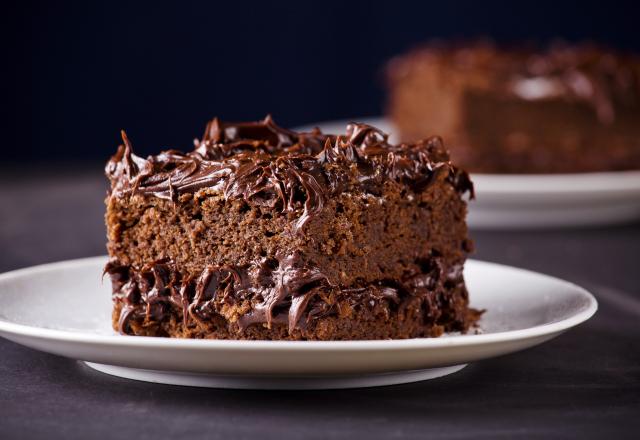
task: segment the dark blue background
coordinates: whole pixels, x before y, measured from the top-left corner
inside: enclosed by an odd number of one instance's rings
[[[388,58],[432,37],[469,37],[487,35],[501,42],[528,40],[543,42],[557,36],[570,40],[589,39],[640,51],[639,16],[631,2],[526,2],[487,2],[471,1],[427,2],[405,1],[347,2],[329,0],[289,2],[187,2],[22,2],[2,10],[2,45],[6,45],[2,73],[4,91],[2,161],[32,161],[54,159],[104,159],[116,149],[119,128],[126,128],[138,152],[146,154],[165,146],[190,148],[192,139],[202,133],[206,120],[216,115],[228,120],[259,119],[269,111],[279,123],[288,127],[321,120],[380,114],[384,108],[383,65]]]

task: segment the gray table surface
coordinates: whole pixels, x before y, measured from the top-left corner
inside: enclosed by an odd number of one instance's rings
[[[518,266],[562,277],[590,289],[597,297],[601,307],[594,319],[550,342],[523,352],[473,364],[460,372],[441,379],[400,386],[355,390],[300,392],[246,391],[203,389],[150,384],[119,379],[91,371],[76,361],[35,351],[0,339],[0,438],[130,438],[134,439],[183,438],[426,438],[632,438],[640,433],[640,223],[630,225],[568,230],[495,232],[473,231],[477,246],[475,258]],[[37,264],[104,253],[103,200],[106,188],[99,165],[59,167],[55,173],[39,167],[0,169],[0,272]]]

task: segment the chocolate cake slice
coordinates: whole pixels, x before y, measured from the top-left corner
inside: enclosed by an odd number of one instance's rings
[[[110,261],[104,271],[110,275],[113,289],[113,327],[123,334],[193,338],[319,340],[380,339],[437,336],[450,331],[466,332],[480,315],[469,307],[462,268],[473,243],[467,238],[465,193],[474,191],[466,173],[453,166],[438,136],[411,144],[391,145],[382,131],[364,124],[350,124],[343,135],[326,135],[317,130],[310,133],[298,133],[280,128],[268,117],[262,122],[230,124],[213,119],[191,153],[170,150],[144,159],[135,155],[124,132],[123,143],[105,167],[111,183],[106,215]]]
[[[408,141],[421,138],[436,131],[446,139],[454,161],[472,172],[493,173],[565,173],[640,169],[640,56],[586,44],[572,45],[556,43],[547,48],[504,48],[488,42],[472,42],[460,44],[431,44],[396,58],[389,65],[389,95],[388,112],[402,139]]]

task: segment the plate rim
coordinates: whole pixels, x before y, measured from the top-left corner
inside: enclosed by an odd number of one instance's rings
[[[557,334],[579,325],[592,317],[598,309],[598,302],[592,293],[577,284],[546,274],[498,263],[469,259],[467,263],[483,266],[491,266],[545,278],[550,281],[557,282],[575,290],[589,302],[585,308],[564,319],[522,329],[488,333],[457,335],[453,337],[400,339],[382,340],[314,341],[227,340],[164,338],[144,336],[110,335],[53,329],[16,323],[0,317],[0,335],[8,334],[18,336],[24,336],[41,340],[52,340],[103,346],[154,347],[166,347],[174,349],[202,350],[221,349],[237,351],[253,350],[286,351],[363,351],[381,350],[390,351],[396,350],[456,347],[471,345],[475,346],[536,338]],[[29,274],[51,271],[61,268],[95,264],[99,261],[106,262],[107,255],[98,256],[59,261],[18,269],[0,274],[0,283]]]

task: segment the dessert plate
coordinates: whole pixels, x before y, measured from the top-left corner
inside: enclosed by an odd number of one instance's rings
[[[468,225],[477,229],[508,228],[542,228],[595,225],[625,222],[640,218],[640,171],[534,175],[476,174],[471,175],[475,187],[476,199],[469,206]],[[307,131],[316,126],[326,133],[343,133],[350,120],[321,122],[297,129]],[[385,118],[356,118],[355,121],[373,125],[390,134],[393,142],[394,126]]]
[[[84,361],[92,368],[121,377],[169,384],[232,388],[285,389],[318,389],[363,387],[406,383],[439,377],[460,370],[467,363],[518,351],[542,343],[583,322],[595,313],[598,304],[592,295],[576,285],[541,274],[491,263],[468,261],[465,270],[472,306],[487,310],[480,322],[482,332],[478,334],[448,335],[438,338],[372,341],[256,341],[188,340],[117,335],[111,328],[110,284],[100,280],[106,257],[95,257],[33,267],[0,275],[0,335],[17,343],[42,351]]]

